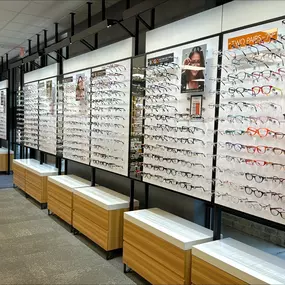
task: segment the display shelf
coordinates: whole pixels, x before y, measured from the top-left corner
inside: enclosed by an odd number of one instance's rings
[[[196,224],[169,213],[157,208],[152,209],[141,210],[124,213],[124,235],[123,262],[128,266],[153,284],[191,284],[191,278],[190,274],[191,268],[191,250],[194,245],[206,242],[211,241],[213,236],[213,232]],[[144,265],[142,266],[142,259]]]
[[[92,69],[91,88],[92,100],[91,109],[92,107],[91,118],[91,165],[108,171],[126,176],[128,176],[129,138],[130,118],[130,100],[131,70],[131,59],[112,63],[108,63],[103,66],[97,67]]]
[[[192,250],[193,259],[192,274],[192,283],[196,285],[203,284],[285,284],[285,262],[281,259],[230,238],[194,246]]]
[[[39,150],[52,154],[56,155],[57,141],[57,78],[53,77],[45,80],[39,81],[39,89],[38,87],[39,95]]]
[[[205,40],[147,54],[146,82],[144,134],[143,171],[143,181],[202,199],[210,201],[212,196],[212,172],[214,121],[215,113],[213,109],[208,108],[208,104],[215,104],[215,97],[212,91],[216,89],[216,82],[210,79],[217,77],[217,55],[213,55],[213,51],[218,48],[218,37]],[[192,60],[196,62],[191,64]]]
[[[8,149],[2,147],[1,149],[0,147],[0,172],[8,171]],[[11,165],[10,166],[10,170],[13,170],[13,165],[14,153],[11,149],[10,152],[10,161]]]
[[[100,246],[107,251],[111,251],[122,247],[123,243],[123,213],[129,209],[129,197],[116,192],[101,186],[94,187],[76,188],[73,194],[73,227],[85,235]],[[135,205],[138,206],[138,201],[135,201]]]
[[[85,164],[90,164],[90,95],[89,91],[90,73],[90,69],[79,72],[65,75],[63,81],[63,153],[63,157],[69,159]]]
[[[3,89],[0,89],[0,139],[7,140],[7,88]],[[3,80],[1,83],[0,81],[0,86],[3,85]]]
[[[87,187],[91,185],[89,181],[81,178],[74,175],[61,175],[59,176],[52,176],[48,177],[47,189],[48,193],[48,210],[62,219],[69,224],[72,225],[72,221],[73,195],[73,191],[78,188],[83,187]]]
[[[284,26],[281,20],[245,29],[241,29],[232,33],[226,33],[223,37],[223,50],[219,53],[222,57],[221,82],[219,113],[219,138],[218,143],[215,203],[230,208],[281,224],[285,225],[285,211],[284,172],[285,166],[283,157],[285,152],[284,146],[285,128],[284,112],[285,108],[284,91],[284,40],[280,38],[280,34],[285,34]],[[236,46],[238,39],[241,43],[245,37],[249,39],[251,35],[259,35],[255,41],[249,41],[247,45]]]

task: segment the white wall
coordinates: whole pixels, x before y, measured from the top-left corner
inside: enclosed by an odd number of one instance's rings
[[[0,89],[3,89],[8,88],[8,80],[3,80],[5,81],[0,81]]]
[[[110,62],[134,56],[134,42],[133,38],[128,38],[128,39],[121,41],[87,53],[75,57],[70,59],[63,62],[63,73],[65,74],[80,70],[85,69],[104,64]]]
[[[285,15],[285,1],[276,0],[270,1],[244,1],[236,0],[221,6],[194,15],[150,31],[146,33],[146,51],[147,53],[175,45],[199,39],[232,29],[256,23]]]
[[[24,83],[33,82],[33,81],[37,81],[48,78],[53,77],[58,75],[59,71],[59,65],[60,64],[56,63],[43,68],[38,69],[24,74]]]

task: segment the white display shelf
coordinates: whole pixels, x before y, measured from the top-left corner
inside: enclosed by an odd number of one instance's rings
[[[40,162],[34,159],[15,159],[17,160],[13,160],[13,163],[22,167],[40,176],[44,176],[57,175],[58,173],[58,169],[50,165],[44,164],[40,164]]]
[[[184,250],[189,250],[195,245],[211,241],[213,237],[213,231],[203,227],[191,222],[172,214],[157,208],[142,210],[124,213],[124,219],[129,221],[141,227],[155,235],[180,248]]]
[[[8,149],[3,147],[1,148],[0,149],[0,154],[8,154]],[[10,154],[14,154],[14,151],[10,150]]]
[[[193,247],[192,254],[220,269],[240,279],[249,284],[285,284],[285,261],[279,258],[230,238],[225,239],[203,244],[201,244]]]
[[[74,175],[59,175],[57,176],[52,176],[48,177],[48,181],[49,181],[67,190],[68,191],[73,192],[75,189],[76,188],[86,187],[91,186],[91,182],[89,181]]]
[[[129,197],[102,186],[98,186],[94,187],[78,188],[74,191],[75,194],[84,198],[104,209],[109,210],[115,210],[127,208],[129,207],[129,203],[130,199]],[[134,206],[137,207],[139,206],[139,203],[136,199],[134,202]]]

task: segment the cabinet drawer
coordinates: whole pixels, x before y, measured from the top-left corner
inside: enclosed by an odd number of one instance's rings
[[[71,207],[68,207],[50,195],[48,195],[48,209],[50,210],[59,217],[66,222],[71,225],[72,223],[72,211]]]
[[[102,228],[106,231],[108,231],[108,220],[109,216],[108,211],[98,206],[79,196],[74,193],[73,198],[73,210],[77,213],[86,218],[97,225]]]
[[[192,260],[192,283],[196,284],[197,285],[218,285],[222,284],[235,285],[243,285],[248,284],[243,281],[210,264],[199,258],[193,255]]]
[[[19,175],[18,174],[14,172],[13,177],[13,183],[17,186],[24,191],[25,191],[25,176]]]
[[[185,251],[156,236],[140,227],[124,219],[124,240],[158,262],[162,264],[170,270],[176,273],[184,279],[185,274],[185,270],[190,270],[187,266],[190,262],[190,251]]]
[[[48,180],[47,185],[48,196],[52,196],[53,197],[65,205],[70,208],[72,207],[72,192],[70,192],[59,186],[49,181]]]
[[[8,154],[0,154],[0,172],[5,171],[9,170],[8,169]],[[13,168],[13,161],[14,155],[10,155],[10,170],[14,169]]]
[[[26,181],[25,190],[26,194],[27,193],[36,200],[41,203],[45,203],[48,201],[43,201],[42,197],[43,195],[43,190],[41,188],[37,187],[33,184],[28,181]]]
[[[108,238],[108,232],[103,229],[96,224],[92,222],[91,221],[75,211],[73,211],[73,227],[78,230],[90,239],[106,250],[108,250],[108,246],[107,242]]]
[[[150,257],[124,240],[123,249],[123,262],[126,264],[136,272],[147,280],[152,284],[166,285],[167,284],[171,285],[175,284],[175,285],[179,284],[180,285],[185,284],[184,280],[178,275],[175,272],[171,271],[160,263]],[[148,239],[151,240],[151,238]]]
[[[17,164],[13,164],[13,170],[14,172],[18,172],[20,174],[18,175],[23,175],[24,177],[26,170],[25,168],[20,166]]]
[[[34,186],[42,189],[43,187],[43,181],[44,177],[42,176],[40,176],[32,172],[27,169],[26,172],[26,181],[34,185]]]

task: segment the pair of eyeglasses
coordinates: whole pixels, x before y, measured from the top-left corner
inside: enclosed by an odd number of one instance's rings
[[[95,164],[106,167],[113,168],[111,169],[116,168],[122,169],[124,168],[120,165],[113,163],[106,162],[104,161],[96,160],[92,160],[93,165]]]
[[[123,161],[124,159],[122,157],[116,156],[108,155],[101,153],[96,152],[92,152],[92,155],[95,156],[107,159],[110,159]]]
[[[190,157],[206,157],[206,155],[204,153],[196,152],[190,150],[177,148],[169,147],[161,145],[157,145],[157,147],[164,149],[169,152],[176,153],[180,153],[184,155],[186,155]]]
[[[270,136],[276,139],[283,139],[285,135],[285,134],[280,132],[276,132],[266,128],[259,128],[259,129],[251,127],[248,127],[246,133],[250,135],[250,136],[254,136],[257,135],[262,138],[268,136]]]

